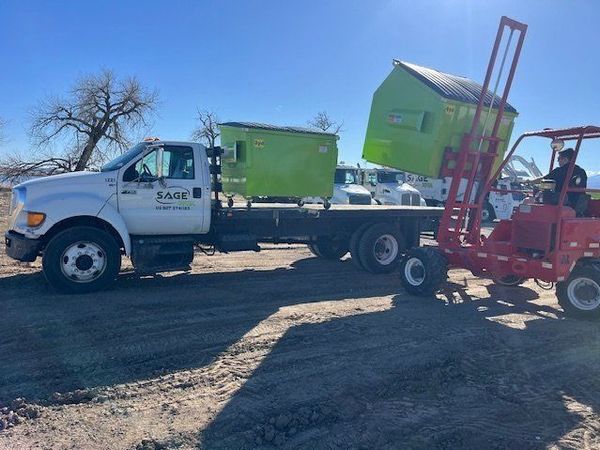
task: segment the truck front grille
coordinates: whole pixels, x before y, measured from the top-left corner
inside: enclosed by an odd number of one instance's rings
[[[371,203],[371,196],[366,194],[352,194],[350,195],[349,196],[349,204],[370,205]]]

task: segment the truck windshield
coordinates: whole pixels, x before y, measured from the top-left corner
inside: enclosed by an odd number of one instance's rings
[[[379,183],[396,183],[404,181],[403,178],[403,174],[399,172],[378,172],[377,175],[377,179]]]
[[[108,163],[101,167],[101,171],[105,172],[117,170],[121,168],[140,154],[141,154],[147,144],[146,142],[141,142],[136,145]]]
[[[357,170],[351,169],[341,169],[337,168],[335,172],[335,176],[334,181],[335,184],[358,184],[358,174]]]

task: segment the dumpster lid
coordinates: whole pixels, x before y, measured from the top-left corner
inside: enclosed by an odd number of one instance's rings
[[[300,127],[284,126],[279,126],[268,124],[259,123],[253,122],[226,122],[224,123],[220,123],[219,126],[226,126],[240,128],[258,129],[271,131],[308,134],[312,134],[323,135],[333,137],[337,137],[337,135],[333,133],[329,133],[324,131],[307,128]]]
[[[480,95],[482,90],[482,85],[474,81],[464,77],[449,74],[433,69],[398,60],[393,61],[394,66],[401,66],[414,76],[445,98],[462,102],[474,104],[478,104]],[[484,105],[489,107],[493,96],[492,92],[488,90],[484,100]],[[517,114],[517,110],[507,102],[505,106],[505,111]],[[501,98],[497,94],[494,99],[493,107],[498,108]]]

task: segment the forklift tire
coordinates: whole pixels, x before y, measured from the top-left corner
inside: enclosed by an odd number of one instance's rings
[[[92,227],[78,226],[64,230],[52,238],[45,249],[42,261],[44,275],[48,282],[57,292],[67,294],[80,294],[105,289],[114,283],[119,272],[121,264],[120,248],[114,237],[106,231]]]
[[[370,227],[373,224],[367,223],[357,228],[355,232],[352,235],[350,241],[350,253],[352,262],[356,267],[362,271],[366,270],[360,260],[359,247],[359,243],[362,236],[366,229]]]
[[[339,260],[348,253],[349,249],[349,244],[347,240],[341,239],[321,238],[316,242],[312,244],[314,251],[313,253],[322,258],[332,260]]]
[[[584,265],[578,265],[571,273],[567,280],[562,282],[558,282],[556,286],[556,293],[559,305],[561,306],[567,315],[584,319],[596,319],[600,318],[600,265],[596,264],[588,264]]]
[[[441,286],[447,279],[448,264],[443,255],[437,250],[432,248],[418,247],[414,247],[408,251],[402,260],[400,266],[400,276],[403,287],[410,294],[424,297],[431,296],[438,292]]]
[[[400,259],[406,248],[405,238],[399,230],[392,225],[385,223],[378,223],[367,228],[362,235],[358,243],[358,253],[361,264],[365,270],[371,273],[389,273],[397,269]]]
[[[494,283],[502,286],[511,287],[522,285],[522,284],[528,279],[523,277],[519,277],[515,275],[509,275],[499,278],[493,278]]]

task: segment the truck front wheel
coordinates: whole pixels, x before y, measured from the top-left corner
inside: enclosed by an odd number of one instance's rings
[[[76,294],[90,292],[106,288],[114,282],[120,269],[121,259],[119,246],[113,237],[107,232],[97,228],[81,226],[67,229],[59,233],[51,239],[45,249],[42,262],[44,275],[51,286],[58,292],[68,294]]]
[[[560,305],[564,310],[566,314],[577,317],[591,319],[595,319],[600,318],[600,266],[596,264],[587,264],[576,267],[572,272],[567,280],[556,284],[556,294]]]

